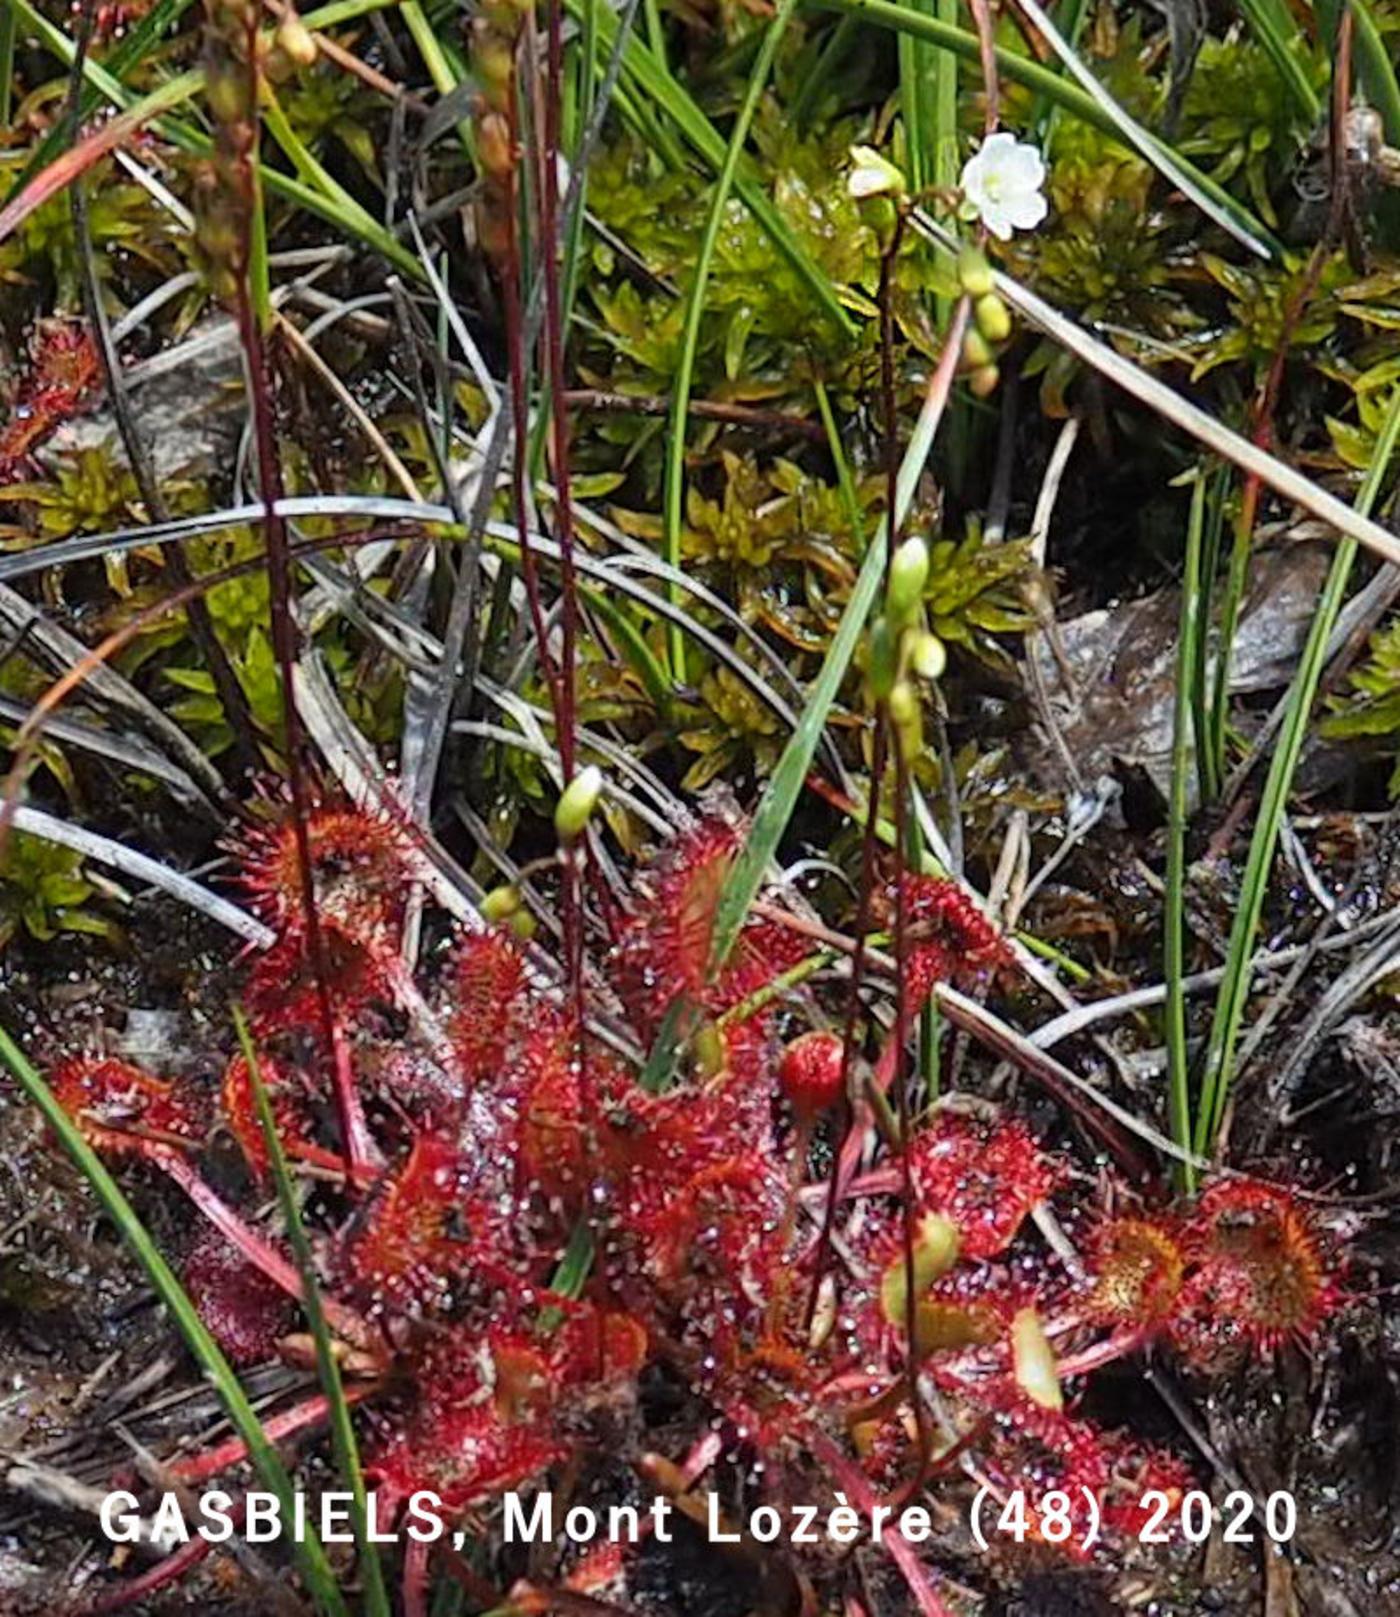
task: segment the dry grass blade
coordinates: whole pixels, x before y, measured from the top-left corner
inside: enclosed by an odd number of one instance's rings
[[[12,824],[16,830],[68,848],[153,887],[201,913],[258,948],[268,948],[274,940],[273,933],[248,912],[181,873],[140,852],[110,838],[67,822],[47,812],[21,804],[14,807]]]

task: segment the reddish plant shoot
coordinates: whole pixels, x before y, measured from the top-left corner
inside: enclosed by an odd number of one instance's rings
[[[1073,1163],[1043,1148],[1018,1117],[940,1107],[911,1122],[907,1168],[914,1204],[906,1227],[902,1164],[889,1149],[843,1187],[834,1220],[836,1262],[811,1320],[805,1306],[815,1246],[795,1206],[826,1191],[807,1181],[807,1153],[841,1100],[842,1040],[832,1032],[793,1030],[796,1000],[762,992],[802,956],[802,930],[781,925],[779,894],[743,932],[730,964],[712,976],[710,939],[717,896],[740,838],[738,827],[707,820],[637,873],[633,905],[589,973],[608,1012],[643,1050],[678,1003],[711,1053],[659,1095],[592,1038],[582,1065],[572,999],[529,970],[519,945],[498,929],[465,936],[419,981],[405,981],[398,945],[409,866],[404,837],[388,820],[322,805],[309,826],[317,895],[336,966],[334,999],[374,1147],[387,1166],[363,1183],[346,1179],[329,1130],[331,1085],[302,974],[284,968],[303,944],[294,842],[277,826],[255,833],[243,879],[279,940],[252,972],[266,1082],[284,1151],[296,1170],[331,1177],[350,1211],[313,1232],[328,1317],[373,1391],[358,1400],[370,1475],[391,1503],[426,1488],[465,1515],[637,1432],[638,1378],[649,1362],[664,1361],[706,1403],[723,1445],[753,1460],[787,1497],[821,1489],[810,1455],[844,1430],[849,1461],[873,1490],[956,1487],[958,1472],[931,1480],[908,1399],[911,1366],[929,1378],[988,1478],[1035,1501],[1054,1488],[1091,1490],[1107,1527],[1102,1556],[1132,1527],[1143,1491],[1187,1486],[1182,1464],[1076,1413],[1083,1376],[1152,1340],[1209,1369],[1227,1350],[1260,1354],[1313,1339],[1341,1303],[1339,1253],[1294,1193],[1246,1180],[1215,1185],[1185,1218],[1163,1208],[1100,1220],[1086,1245],[1087,1280],[1073,1278],[1029,1221],[1072,1181]],[[198,1092],[115,1061],[83,1059],[56,1068],[54,1090],[97,1148],[116,1158],[179,1161],[178,1183],[221,1227],[194,1245],[186,1269],[197,1305],[237,1363],[294,1351],[297,1283],[278,1253],[198,1181],[190,1162],[209,1132]],[[1000,937],[952,884],[917,878],[906,892],[919,992],[939,981],[986,982],[1009,955]],[[268,1168],[245,1067],[233,1061],[221,1089],[220,1115],[246,1156],[250,1207]],[[550,1281],[582,1219],[592,1239],[593,1263],[574,1297],[555,1296]]]

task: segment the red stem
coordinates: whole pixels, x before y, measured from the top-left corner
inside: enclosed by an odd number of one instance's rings
[[[121,1587],[101,1594],[79,1608],[84,1617],[99,1617],[103,1614],[121,1611],[151,1596],[185,1576],[204,1560],[215,1546],[209,1539],[196,1534],[184,1544],[167,1555],[143,1573],[123,1583]],[[240,1525],[245,1506],[241,1501],[228,1513],[236,1529]]]
[[[186,1193],[197,1209],[270,1281],[300,1304],[305,1302],[305,1289],[298,1269],[250,1226],[211,1189],[182,1155],[162,1146],[151,1151],[148,1156]],[[366,1351],[373,1351],[373,1335],[360,1315],[332,1298],[322,1297],[322,1310],[326,1319],[343,1338]]]
[[[292,610],[292,565],[285,523],[275,506],[284,495],[264,343],[250,294],[248,257],[245,250],[236,280],[236,315],[246,363],[263,517],[273,650],[278,666],[303,914],[325,1044],[332,1063],[334,1089],[348,1173],[353,1180],[383,1161],[365,1122],[346,1042],[334,1012],[329,985],[328,961],[318,915],[308,824],[309,800],[302,765],[302,732],[293,683],[298,633]],[[256,122],[251,141],[238,152],[237,167],[245,241],[250,240],[257,207]],[[248,107],[258,105],[259,15],[250,7],[244,43],[249,80]]]

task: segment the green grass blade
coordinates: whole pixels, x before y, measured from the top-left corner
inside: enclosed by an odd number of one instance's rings
[[[1171,774],[1168,809],[1168,838],[1164,916],[1165,1024],[1169,1086],[1169,1116],[1172,1138],[1189,1156],[1193,1139],[1190,1105],[1185,988],[1185,882],[1192,711],[1200,665],[1197,651],[1207,623],[1201,608],[1201,569],[1207,476],[1204,467],[1196,472],[1187,527],[1177,659]],[[1174,1165],[1182,1189],[1189,1194],[1196,1187],[1193,1163],[1183,1158]]]
[[[1089,8],[1089,0],[1066,0],[1057,19],[1057,25],[1068,44],[1076,51]],[[1033,106],[1031,125],[1039,134],[1043,142],[1048,145],[1054,129],[1055,110],[1045,93],[1038,93]],[[946,21],[956,23],[956,9]]]
[[[935,52],[924,42],[908,34],[900,34],[898,41],[900,96],[906,151],[906,169],[912,188],[919,193],[935,183],[937,136],[935,124],[936,88],[934,76],[937,63],[948,54]],[[924,0],[913,0],[922,9],[928,9]]]
[[[795,12],[797,0],[781,0],[765,34],[713,190],[688,293],[679,363],[672,384],[672,398],[665,468],[663,541],[665,558],[673,568],[680,569],[685,472],[685,451],[690,399],[709,277],[721,228],[743,150],[778,47]],[[672,678],[679,684],[685,681],[685,641],[679,626],[668,626],[668,653]],[[678,585],[668,586],[672,601],[679,603]]]
[[[771,776],[741,852],[729,872],[717,902],[711,950],[712,964],[721,965],[731,951],[801,794],[832,705],[844,679],[867,618],[882,586],[886,562],[888,514],[865,551],[860,571],[799,720]],[[933,444],[945,400],[936,372],[902,461],[897,479],[895,523],[896,531],[906,515]],[[845,489],[850,476],[840,451],[838,430],[824,389],[818,389],[818,401]],[[948,340],[951,344],[958,329],[955,325]],[[855,532],[859,542],[859,508]],[[848,506],[855,495],[847,493]]]
[[[1394,144],[1400,143],[1400,92],[1395,67],[1367,0],[1350,0],[1354,21],[1354,45],[1358,73],[1369,97],[1381,115],[1387,142]]]
[[[220,1399],[263,1484],[278,1497],[282,1520],[292,1522],[294,1510],[294,1483],[264,1430],[234,1371],[205,1326],[191,1300],[115,1180],[40,1075],[5,1029],[0,1028],[0,1060],[43,1116],[51,1131],[77,1166],[147,1274],[151,1284]],[[319,1538],[309,1524],[305,1534],[293,1547],[310,1595],[327,1617],[350,1617]]]
[[[446,97],[458,87],[460,81],[452,63],[417,0],[400,0],[399,9],[406,27],[417,48],[434,86],[440,96]],[[458,119],[456,126],[459,140],[466,154],[474,160],[474,140],[470,118]]]
[[[13,7],[6,5],[0,11],[0,126],[9,126],[11,119],[14,59],[18,16]]]
[[[640,90],[666,113],[688,143],[716,173],[723,167],[728,145],[691,97],[656,60],[644,43],[635,37],[628,40],[624,50],[624,71]],[[845,338],[854,336],[854,328],[830,279],[805,250],[763,188],[750,165],[740,161],[734,180],[734,189],[795,272],[802,278],[824,313]],[[612,51],[617,35],[617,19],[607,5],[597,9],[598,35],[606,53]],[[566,0],[567,9],[576,20],[581,19],[586,0]]]
[[[851,15],[839,18],[803,76],[787,107],[788,117],[795,127],[804,132],[809,128],[817,99],[828,86],[838,64],[842,61],[859,27],[858,19]]]
[[[424,278],[419,260],[356,203],[348,212],[341,202],[316,187],[263,165],[258,174],[263,188],[309,210],[332,226],[362,240],[416,280]],[[71,68],[77,53],[72,40],[25,0],[3,0],[6,5],[15,8],[24,23],[63,64]],[[115,106],[127,111],[162,94],[160,90],[145,98],[136,96],[90,55],[83,63],[83,78]],[[152,125],[172,145],[194,156],[209,156],[214,143],[200,129],[167,115]],[[332,21],[382,8],[389,0],[342,0],[302,18],[309,28],[322,28]],[[193,96],[203,85],[202,70],[183,75],[179,83]]]
[[[1279,258],[1283,250],[1277,239],[1253,213],[1214,181],[1149,131],[1143,129],[1118,108],[1111,112],[1090,94],[1034,60],[998,47],[995,54],[1000,76],[1044,95],[1047,100],[1104,132],[1137,147],[1146,158],[1184,188],[1199,205],[1228,222],[1225,226],[1268,258]],[[977,35],[893,0],[808,0],[821,9],[858,16],[878,26],[915,35],[974,63],[980,59]]]
[[[1310,129],[1319,120],[1322,108],[1321,100],[1308,76],[1301,53],[1305,46],[1302,31],[1294,20],[1267,0],[1239,0],[1240,7],[1256,37],[1274,65],[1298,108],[1300,118]]]
[[[393,1617],[377,1544],[370,1536],[368,1502],[350,1410],[321,1301],[317,1273],[255,1047],[241,1008],[234,1006],[233,1015],[268,1156],[287,1239],[303,1283],[305,1312],[315,1345],[318,1376],[329,1407],[331,1439],[339,1474],[352,1496],[352,1520],[357,1543],[366,1617]]]
[[[1203,1086],[1194,1124],[1197,1155],[1209,1155],[1223,1120],[1233,1076],[1233,1058],[1249,994],[1254,949],[1261,913],[1290,788],[1307,732],[1312,705],[1324,667],[1327,644],[1341,607],[1357,548],[1355,539],[1345,538],[1338,545],[1289,695],[1288,707],[1273,754],[1252,837],[1226,959],[1226,973],[1219,989],[1207,1052]],[[1369,516],[1400,436],[1400,390],[1394,390],[1355,508],[1363,516]]]

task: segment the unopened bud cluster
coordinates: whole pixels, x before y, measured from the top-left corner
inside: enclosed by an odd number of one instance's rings
[[[999,376],[994,347],[1005,342],[1012,333],[1011,313],[996,289],[993,272],[984,254],[977,247],[965,246],[957,258],[957,272],[960,288],[972,301],[973,321],[964,338],[962,356],[962,368],[968,375],[968,385],[976,397],[988,397],[998,385]]]
[[[518,158],[514,130],[514,106],[517,47],[522,17],[529,9],[529,0],[489,0],[478,11],[471,23],[471,55],[479,90],[473,105],[475,153],[481,180],[477,217],[480,243],[491,257],[501,257],[507,252],[512,221],[514,176]]]
[[[868,638],[866,680],[871,699],[886,704],[902,758],[911,762],[923,748],[922,696],[915,681],[936,682],[947,664],[944,644],[926,625],[923,602],[930,571],[930,556],[926,542],[916,535],[900,544],[890,562],[883,612],[873,621]]]
[[[215,129],[215,155],[199,169],[195,183],[197,250],[212,295],[231,303],[247,271],[256,183],[259,77],[281,83],[316,60],[318,48],[314,37],[289,3],[274,35],[266,39],[259,30],[261,7],[246,0],[205,0],[205,96]]]
[[[211,293],[223,301],[232,301],[247,271],[251,225],[251,207],[258,124],[256,60],[259,8],[245,0],[207,0],[204,62],[206,99],[215,128],[215,155],[201,167],[196,180],[197,242]]]

